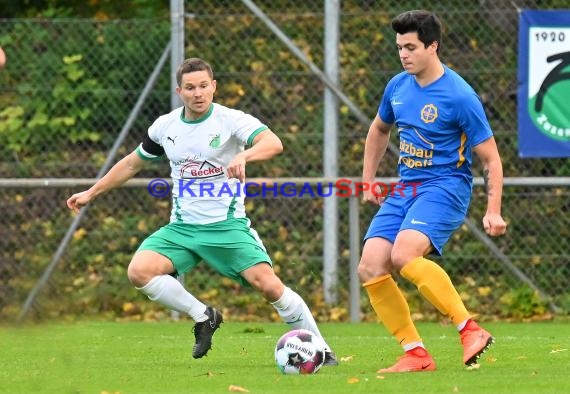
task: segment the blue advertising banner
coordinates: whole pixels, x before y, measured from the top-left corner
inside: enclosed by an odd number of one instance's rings
[[[570,157],[570,10],[523,10],[520,14],[519,26],[518,91],[518,119],[519,157]]]

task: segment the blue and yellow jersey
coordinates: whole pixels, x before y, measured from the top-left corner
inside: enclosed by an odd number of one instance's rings
[[[420,86],[413,75],[403,72],[393,77],[387,85],[377,113],[385,123],[395,124],[400,139],[399,174],[403,182],[435,182],[453,193],[458,192],[468,198],[471,192],[472,180],[471,166],[472,162],[472,148],[490,138],[492,133],[480,99],[471,86],[459,75],[445,65],[443,77],[424,87]]]

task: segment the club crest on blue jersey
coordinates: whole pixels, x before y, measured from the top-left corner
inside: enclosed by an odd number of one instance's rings
[[[438,111],[437,107],[433,104],[427,104],[422,108],[421,113],[421,118],[424,123],[434,123],[438,116]]]

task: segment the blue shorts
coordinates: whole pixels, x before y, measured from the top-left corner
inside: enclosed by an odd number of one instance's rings
[[[468,204],[458,204],[456,197],[438,187],[422,187],[421,193],[414,196],[402,196],[396,194],[387,198],[373,218],[363,241],[375,237],[382,237],[394,244],[397,234],[402,230],[411,229],[419,231],[427,236],[438,255],[442,255],[442,250],[452,234],[464,221],[467,211]]]

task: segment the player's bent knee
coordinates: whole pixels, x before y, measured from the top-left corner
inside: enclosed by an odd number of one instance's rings
[[[278,288],[274,288],[263,291],[262,293],[264,297],[264,299],[268,301],[269,302],[274,302],[280,299],[283,294],[283,289],[279,290]]]
[[[395,268],[398,272],[404,267],[404,265],[412,259],[413,258],[406,255],[408,254],[402,253],[393,252],[391,256],[391,260]]]
[[[140,265],[133,261],[129,265],[127,271],[127,275],[129,280],[132,285],[137,287],[141,287],[147,284],[150,279],[146,280],[147,276],[144,271],[144,269],[141,269]]]
[[[265,263],[261,263],[249,268],[241,273],[242,277],[254,288],[262,294],[266,300],[274,301],[282,295],[284,286],[280,279],[275,273],[270,265]]]
[[[360,280],[362,283],[366,282],[371,279],[372,275],[373,277],[373,273],[369,268],[369,267],[361,262],[358,266],[357,269],[358,276]]]
[[[129,264],[127,271],[127,275],[130,282],[137,287],[141,287],[145,285],[156,276],[172,274],[175,270],[171,261],[164,256],[152,251],[143,251],[141,252],[137,252]]]
[[[394,248],[391,255],[391,260],[395,269],[399,272],[405,265],[414,259],[421,256],[421,254],[415,253],[411,253],[408,251],[401,248]]]
[[[142,287],[145,285],[154,277],[161,274],[161,273],[155,271],[152,266],[143,262],[133,259],[129,265],[127,270],[127,274],[128,278],[132,285],[138,287]]]
[[[284,290],[284,286],[278,277],[274,276],[275,277],[267,277],[263,279],[259,278],[259,280],[254,283],[251,283],[263,296],[267,301],[273,302],[279,299],[282,295]]]
[[[374,261],[361,260],[357,268],[358,276],[362,284],[363,283],[367,282],[377,277],[385,275],[390,273],[390,267],[389,262],[385,262],[380,260]]]

